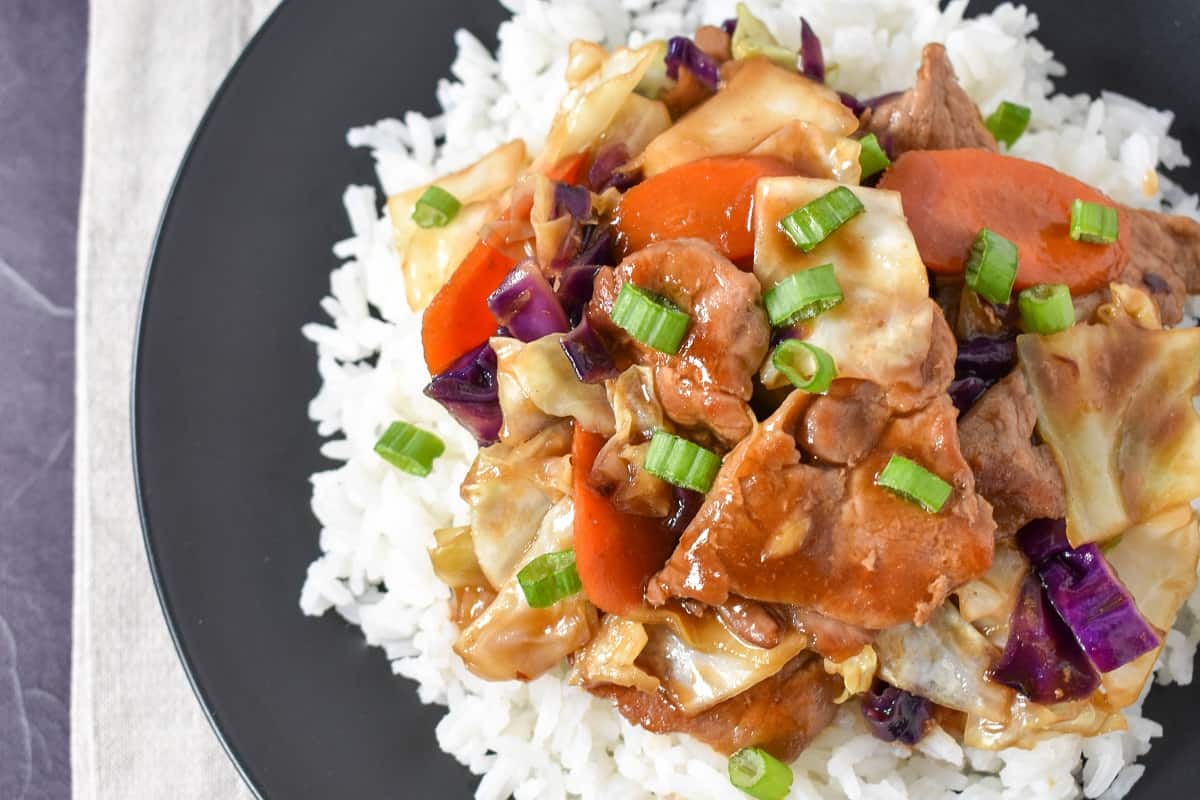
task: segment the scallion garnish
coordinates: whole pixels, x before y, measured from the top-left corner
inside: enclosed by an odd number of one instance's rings
[[[610,315],[613,322],[636,340],[652,348],[668,354],[677,353],[688,329],[690,317],[671,303],[627,282],[622,287]]]
[[[1046,335],[1068,329],[1075,324],[1075,313],[1069,288],[1060,284],[1042,284],[1022,291],[1017,299],[1024,327],[1028,332]]]
[[[1031,108],[1021,105],[1005,101],[986,119],[986,126],[998,142],[1003,142],[1010,149],[1023,134],[1027,128],[1031,118]]]
[[[1018,268],[1018,250],[1014,243],[985,227],[979,233],[971,249],[965,269],[967,285],[980,296],[994,303],[1003,305],[1009,303]]]
[[[813,394],[824,394],[837,376],[836,365],[831,355],[823,349],[804,341],[789,339],[777,346],[772,355],[772,365],[798,389]]]
[[[871,133],[863,137],[859,141],[861,147],[859,160],[861,169],[861,178],[866,179],[888,168],[892,162],[881,146],[875,134]]]
[[[582,584],[577,571],[575,555],[573,549],[559,552],[547,553],[534,558],[518,572],[517,578],[527,602],[531,608],[546,608],[581,591]]]
[[[443,227],[449,224],[458,213],[461,207],[460,201],[444,189],[434,185],[426,189],[417,202],[412,215],[413,221],[421,228]]]
[[[834,307],[843,301],[844,295],[837,278],[833,264],[825,264],[789,275],[764,295],[764,301],[771,325],[780,326],[810,319]]]
[[[1114,208],[1097,203],[1075,199],[1072,205],[1070,227],[1070,235],[1073,240],[1096,244],[1111,244],[1117,241],[1119,234],[1118,211]]]
[[[850,220],[865,211],[865,207],[849,188],[840,186],[788,214],[779,222],[779,226],[797,248],[806,253],[810,252]]]
[[[435,435],[403,421],[398,421],[391,424],[377,442],[374,449],[377,454],[394,466],[408,473],[421,477],[429,475],[432,470],[433,461],[444,453],[445,447],[441,439]]]
[[[783,800],[790,791],[793,781],[793,773],[788,766],[760,748],[748,747],[737,752],[729,758],[728,768],[731,784],[757,800]]]
[[[900,455],[893,455],[888,463],[875,480],[875,484],[921,506],[930,513],[936,513],[940,511],[952,493],[952,486],[935,474],[914,462]]]
[[[660,430],[655,432],[645,456],[644,467],[646,471],[675,486],[703,493],[710,489],[721,464],[720,456],[690,441]]]

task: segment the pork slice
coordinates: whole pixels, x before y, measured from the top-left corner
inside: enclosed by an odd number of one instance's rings
[[[825,673],[821,659],[807,652],[790,661],[782,670],[746,691],[694,716],[690,716],[673,706],[663,690],[650,694],[628,687],[605,685],[590,689],[594,694],[611,699],[626,719],[656,733],[683,732],[703,741],[726,756],[748,746],[761,747],[785,762],[794,759],[833,719],[838,708],[834,701],[842,689],[841,679]]]
[[[955,409],[944,395],[911,415],[891,419],[869,455],[852,468],[805,463],[797,446],[797,430],[812,399],[798,391],[727,456],[713,488],[665,568],[649,582],[646,598],[656,606],[676,597],[720,606],[732,594],[766,602],[800,606],[860,628],[879,629],[906,622],[924,622],[956,586],[983,573],[990,566],[995,528],[989,505],[976,495],[972,473],[959,451]],[[893,454],[902,454],[951,482],[953,494],[939,513],[931,513],[875,485],[875,479]]]
[[[1200,224],[1190,218],[1137,209],[1125,209],[1121,219],[1127,228],[1119,234],[1125,239],[1128,249],[1127,263],[1117,282],[1148,290],[1159,307],[1164,325],[1171,326],[1181,321],[1187,294],[1200,293]]]
[[[959,423],[959,436],[962,452],[974,473],[977,490],[992,506],[999,539],[1010,537],[1031,520],[1041,518],[1062,518],[1066,512],[1065,485],[1048,446],[1034,444],[1032,437],[1037,419],[1036,409],[1023,374],[1017,370],[988,390]]]
[[[913,88],[864,112],[859,125],[862,129],[876,134],[882,142],[889,146],[893,158],[911,150],[935,150],[967,148],[997,149],[996,141],[985,125],[979,109],[959,84],[945,49],[941,44],[929,44],[923,49],[922,62]]]

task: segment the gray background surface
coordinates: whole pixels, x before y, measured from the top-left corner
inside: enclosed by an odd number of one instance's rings
[[[0,0],[0,799],[37,800],[70,796],[68,727],[72,558],[72,491],[75,257],[80,172],[87,19],[87,0]]]

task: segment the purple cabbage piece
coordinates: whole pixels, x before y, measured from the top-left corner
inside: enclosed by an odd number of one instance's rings
[[[554,188],[554,219],[566,215],[576,220],[586,219],[591,214],[591,194],[587,188],[564,183],[556,182]]]
[[[897,741],[910,746],[914,745],[926,735],[932,726],[933,703],[927,699],[878,681],[862,698],[862,712],[873,735],[884,741],[891,742]]]
[[[576,326],[582,318],[584,309],[593,294],[595,274],[601,266],[611,266],[614,261],[612,249],[613,241],[612,229],[607,226],[594,226],[585,230],[579,252],[559,275],[556,290],[557,297],[570,323]]]
[[[633,175],[617,171],[629,161],[628,150],[624,143],[616,142],[601,147],[589,169],[587,180],[592,190],[599,193],[609,188],[615,188],[619,191],[625,192],[638,182]]]
[[[1162,646],[1162,634],[1142,616],[1134,600],[1093,542],[1073,549],[1067,537],[1065,522],[1061,520],[1035,520],[1018,533],[1018,543],[1031,562],[1045,589],[1047,598],[1097,670],[1104,674]]]
[[[1009,634],[1004,652],[989,676],[992,680],[1011,687],[1038,703],[1051,703],[1087,698],[1100,685],[1100,677],[1062,619],[1050,604],[1038,576],[1032,572],[1025,580],[1011,617]]]
[[[1012,371],[1016,362],[1016,342],[1010,338],[977,337],[959,345],[955,368],[955,379],[948,390],[952,400],[961,413],[965,414],[990,387]]]
[[[517,265],[504,281],[488,298],[488,306],[500,325],[508,328],[512,336],[524,342],[532,341],[553,333],[567,333],[570,329],[567,317],[557,297],[535,262],[527,260]]]
[[[730,18],[723,21],[720,27],[726,33],[731,36],[734,34],[737,24],[737,18]]]
[[[843,105],[847,107],[856,117],[860,117],[867,107],[858,98],[853,95],[843,91],[838,91],[837,93]]]
[[[896,91],[887,93],[863,100],[843,91],[838,91],[837,93],[842,103],[859,118],[865,111],[901,96],[902,92]],[[889,146],[885,146],[881,139],[881,144],[891,158],[892,154]]]
[[[619,373],[604,343],[585,317],[561,342],[561,347],[570,362],[577,377],[583,383],[598,383],[610,378],[615,378]]]
[[[577,325],[583,318],[584,310],[594,291],[594,277],[600,266],[586,263],[575,263],[568,266],[560,276],[557,292],[561,304],[567,314],[569,321]]]
[[[1010,373],[1016,364],[1017,353],[1015,339],[1008,338],[977,337],[959,345],[955,368],[956,378],[976,377],[991,381],[998,381]]]
[[[690,38],[679,36],[669,39],[666,60],[668,77],[677,81],[680,66],[686,67],[695,77],[711,89],[715,90],[719,82],[719,68],[716,62],[699,48]]]
[[[822,45],[819,39],[805,18],[801,17],[801,70],[804,75],[819,83],[825,83],[826,71]]]
[[[953,403],[960,413],[964,414],[970,410],[991,385],[990,381],[974,376],[969,376],[964,378],[954,380],[949,387],[948,392]]]
[[[485,343],[457,359],[447,370],[435,376],[424,390],[426,395],[443,405],[460,424],[472,433],[482,447],[497,442],[503,420],[499,399],[497,377],[498,357],[489,343]]]
[[[673,487],[673,505],[671,513],[666,520],[665,526],[671,533],[681,536],[688,526],[699,511],[705,500],[705,494],[685,488]]]

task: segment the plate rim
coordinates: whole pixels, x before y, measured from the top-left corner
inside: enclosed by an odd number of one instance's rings
[[[142,459],[142,438],[140,429],[138,392],[142,379],[146,315],[157,273],[164,235],[173,218],[181,187],[189,175],[194,157],[227,94],[263,40],[271,34],[278,22],[293,5],[292,0],[281,0],[247,41],[219,83],[194,130],[172,179],[155,228],[140,290],[133,342],[128,404],[129,412],[130,452],[138,517],[144,550],[159,608],[163,616],[175,652],[192,693],[221,748],[246,788],[259,800],[267,800],[250,766],[226,734],[223,724],[214,711],[206,690],[198,680],[188,646],[184,641],[168,591],[164,583],[147,504]]]

